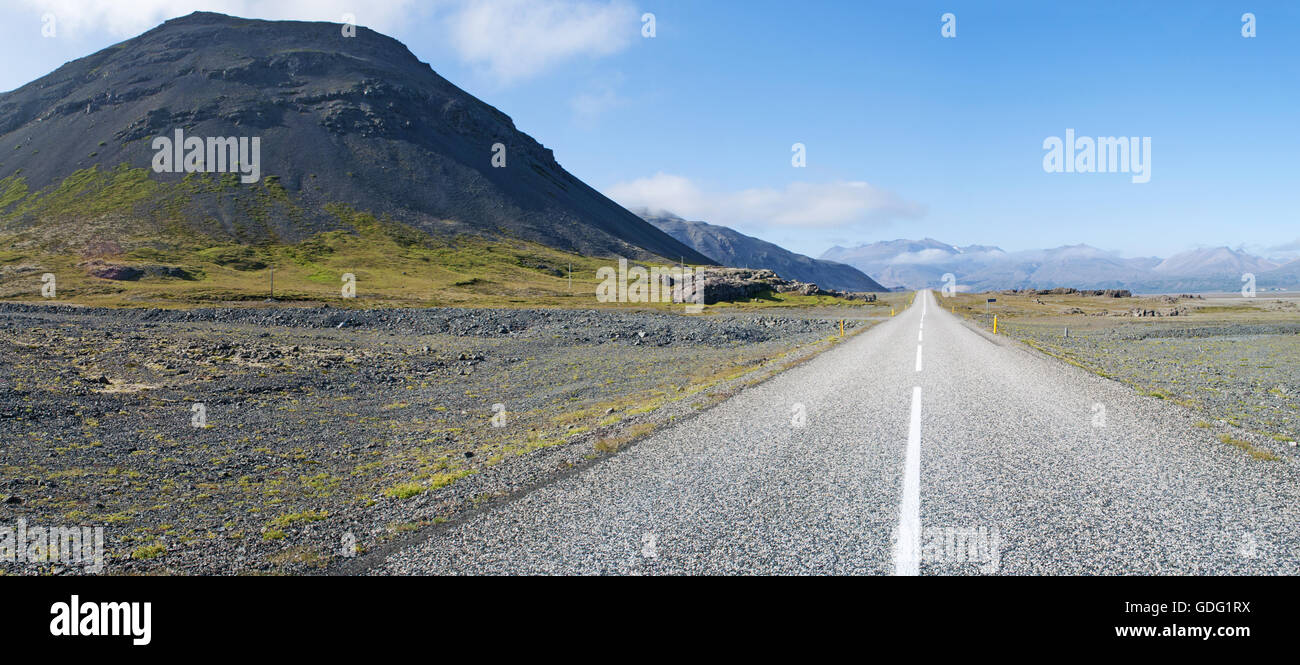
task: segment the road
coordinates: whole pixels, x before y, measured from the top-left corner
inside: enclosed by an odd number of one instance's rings
[[[971,327],[940,307],[934,294],[922,291],[912,306],[880,325],[681,424],[664,429],[619,454],[520,498],[437,530],[428,540],[392,554],[371,572],[403,574],[1000,574],[1297,574],[1300,570],[1300,539],[1295,529],[1300,493],[1293,464],[1256,460],[1195,427],[1197,415]]]

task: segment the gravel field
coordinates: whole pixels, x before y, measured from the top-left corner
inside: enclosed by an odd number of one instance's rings
[[[609,311],[429,309],[419,310],[346,310],[327,307],[187,310],[117,310],[8,303],[0,308],[0,525],[22,520],[35,526],[105,526],[109,573],[161,572],[207,574],[336,570],[350,565],[348,554],[393,548],[445,519],[502,500],[608,455],[665,422],[688,418],[784,366],[834,344],[839,321],[799,312],[768,315],[753,312],[700,316]],[[23,574],[79,572],[63,565],[0,564],[0,571]],[[871,321],[848,320],[849,336]]]
[[[1003,325],[1003,331],[1050,353],[1063,357],[1131,386],[1146,396],[1170,400],[1205,413],[1206,425],[1241,427],[1286,442],[1300,440],[1300,323],[1192,323],[1150,320],[1143,322],[1111,322],[1107,327],[1072,328],[1067,339],[1063,325],[1027,322]]]

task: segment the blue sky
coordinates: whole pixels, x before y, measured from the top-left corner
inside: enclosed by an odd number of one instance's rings
[[[141,32],[166,18],[203,8],[242,16],[340,21],[342,13],[400,40],[447,79],[511,115],[517,126],[549,147],[568,170],[626,205],[645,205],[730,226],[814,257],[833,245],[929,236],[956,244],[987,244],[1013,250],[1086,243],[1132,256],[1167,255],[1195,247],[1225,245],[1277,257],[1300,256],[1300,125],[1300,2],[763,2],[587,0],[370,0],[286,0],[282,2],[137,0],[124,5],[100,0],[1,0],[9,37],[0,44],[0,89],[12,89],[69,61]],[[1071,128],[1080,136],[1151,137],[1151,182],[1136,185],[1126,173],[1045,173],[1043,141]],[[807,168],[791,167],[793,143],[806,145]],[[956,16],[956,38],[941,36],[941,14]],[[1257,37],[1242,37],[1242,13],[1255,14]],[[641,36],[643,13],[655,15],[655,38]],[[55,16],[56,36],[42,37],[42,16]]]

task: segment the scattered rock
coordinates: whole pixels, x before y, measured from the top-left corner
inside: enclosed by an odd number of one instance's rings
[[[871,293],[849,292],[823,289],[816,284],[785,280],[772,271],[764,269],[732,268],[706,268],[704,272],[704,304],[713,304],[717,302],[748,300],[764,292],[790,293],[800,295],[824,295],[868,302],[874,302],[877,296]]]
[[[1059,287],[1051,289],[1004,289],[997,292],[1003,295],[1021,295],[1030,296],[1053,295],[1075,295],[1120,298],[1132,297],[1131,291],[1126,289],[1103,289],[1083,290],[1065,287]],[[1044,304],[1040,301],[1035,300],[1039,304]]]

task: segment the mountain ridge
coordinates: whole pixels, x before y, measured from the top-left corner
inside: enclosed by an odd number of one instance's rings
[[[884,292],[889,290],[857,269],[846,264],[812,258],[789,251],[775,244],[743,234],[728,227],[700,221],[689,221],[674,215],[653,215],[646,211],[639,211],[641,216],[659,229],[728,267],[772,270],[785,279],[816,284],[826,289],[854,292]]]
[[[1246,273],[1266,272],[1280,266],[1269,260],[1224,246],[1220,247],[1194,249],[1179,253],[1165,259],[1151,269],[1153,272],[1175,276],[1232,275],[1240,275]]]
[[[943,287],[945,275],[952,274],[961,289],[979,291],[1018,288],[1045,288],[1128,289],[1141,292],[1218,291],[1232,292],[1241,288],[1241,277],[1247,273],[1256,275],[1258,289],[1284,289],[1300,285],[1300,260],[1282,264],[1226,247],[1204,248],[1185,251],[1163,259],[1156,257],[1125,257],[1084,244],[1068,245],[1049,249],[1006,252],[996,247],[973,245],[963,248],[930,238],[919,240],[901,239],[862,244],[855,247],[834,246],[822,254],[822,258],[851,264],[886,286],[913,289]]]

